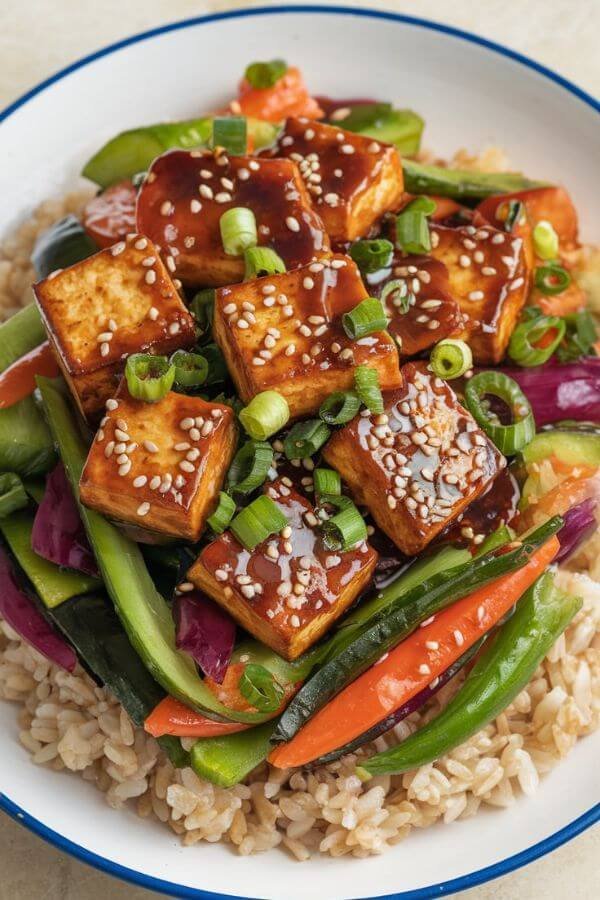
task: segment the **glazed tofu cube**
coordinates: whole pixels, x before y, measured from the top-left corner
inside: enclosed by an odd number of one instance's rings
[[[155,532],[196,541],[204,529],[205,520],[214,510],[216,499],[235,450],[237,435],[233,411],[228,406],[207,402],[198,397],[171,392],[154,404],[132,399],[123,379],[115,398],[107,401],[106,412],[91,448],[80,481],[80,496],[84,504],[104,514]]]
[[[547,221],[553,226],[559,238],[561,250],[573,250],[578,244],[578,219],[576,210],[567,191],[561,187],[544,187],[520,191],[490,197],[480,203],[476,210],[495,227],[501,227],[509,201],[519,201],[524,204],[530,225],[534,227],[540,221]]]
[[[345,552],[331,552],[323,545],[316,515],[310,502],[293,488],[289,479],[281,478],[271,483],[265,490],[286,517],[289,523],[280,534],[273,535],[251,551],[247,551],[228,530],[205,548],[188,572],[188,579],[219,603],[247,630],[287,659],[295,659],[321,637],[342,614],[369,582],[377,560],[377,553],[365,541]]]
[[[334,391],[350,389],[353,385],[355,364],[367,364],[376,369],[383,389],[397,387],[401,383],[397,351],[393,341],[384,331],[354,341],[348,338],[342,327],[341,316],[365,298],[367,293],[355,263],[347,257],[336,256],[330,260],[325,260],[276,276],[252,280],[218,290],[215,303],[214,332],[242,400],[246,402],[265,389],[276,389],[287,399],[292,417],[299,417],[315,413],[325,398]]]
[[[385,410],[383,415],[360,415],[333,436],[324,449],[325,460],[339,471],[358,503],[367,507],[377,524],[403,552],[409,555],[416,555],[469,504],[481,494],[506,463],[466,409],[462,408],[448,384],[427,371],[425,364],[408,363],[402,367],[403,387],[384,396]]]
[[[389,320],[387,330],[395,339],[401,356],[406,357],[418,354],[431,347],[442,339],[461,332],[464,327],[464,320],[457,303],[449,293],[448,274],[446,266],[438,260],[425,256],[402,256],[396,251],[388,276],[383,280],[374,278],[374,284],[369,284],[369,275],[366,279],[368,288],[373,296],[383,297],[383,304]]]
[[[127,239],[45,279],[34,285],[34,291],[49,340],[82,414],[90,419],[101,412],[107,399],[115,393],[128,355],[138,352],[168,354],[177,349],[191,346],[195,339],[194,320],[183,303],[156,249],[147,237],[133,234]]]
[[[174,150],[155,160],[138,196],[137,213],[138,228],[148,234],[162,249],[166,262],[184,284],[190,286],[219,286],[241,281],[244,273],[243,256],[229,256],[224,252],[219,222],[224,212],[233,207],[244,207],[252,210],[256,218],[258,245],[274,248],[290,269],[329,253],[329,241],[320,217],[314,210],[297,167],[290,159],[262,160],[198,151]]]
[[[449,274],[450,293],[458,303],[466,321],[465,336],[472,348],[475,362],[485,364],[493,364],[501,361],[528,294],[531,278],[531,269],[527,262],[523,239],[488,226],[478,227],[470,225],[453,228],[431,224],[432,257],[446,264]]]
[[[396,148],[334,126],[301,118],[288,118],[275,146],[263,153],[270,156],[287,157],[297,163],[313,203],[324,223],[331,240],[335,243],[345,242],[365,235],[382,214],[397,207],[403,192],[403,173],[400,157]]]

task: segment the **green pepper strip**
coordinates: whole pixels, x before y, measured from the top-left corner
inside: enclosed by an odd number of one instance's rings
[[[499,715],[513,700],[529,681],[540,662],[581,607],[582,599],[565,594],[556,588],[551,573],[545,573],[528,590],[518,603],[514,614],[500,629],[495,639],[488,641],[482,654],[458,693],[439,715],[396,747],[376,755],[364,763],[359,774],[369,776],[403,772],[417,768],[439,758],[461,744]]]

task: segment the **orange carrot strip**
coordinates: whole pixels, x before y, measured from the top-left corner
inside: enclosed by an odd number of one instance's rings
[[[427,626],[418,628],[386,656],[339,693],[300,730],[291,741],[274,749],[268,758],[272,764],[281,768],[301,766],[348,743],[389,715],[428,685],[504,616],[553,559],[560,545],[554,536],[536,552],[525,566],[477,590],[438,613]]]
[[[290,116],[302,116],[313,119],[321,118],[324,114],[316,101],[309,94],[299,69],[291,66],[274,86],[269,88],[253,88],[245,78],[240,82],[238,100],[241,114],[273,122],[278,122]]]
[[[192,737],[203,738],[223,736],[245,730],[251,726],[240,723],[224,723],[215,721],[195,712],[174,698],[168,696],[160,702],[145,720],[144,727],[147,732],[155,737],[170,735],[181,737]]]
[[[61,373],[53,353],[47,341],[33,349],[28,353],[17,360],[0,374],[0,409],[10,407],[31,394],[36,387],[35,380],[36,374],[54,378]]]

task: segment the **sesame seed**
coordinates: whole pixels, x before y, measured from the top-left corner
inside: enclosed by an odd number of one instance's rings
[[[123,476],[127,475],[131,468],[131,461],[128,460],[120,465],[119,464],[118,473],[119,476]]]
[[[223,310],[224,314],[229,315],[234,314],[237,310],[237,308],[235,303],[231,302],[225,306]]]
[[[249,169],[253,171],[258,171],[260,167],[258,162],[255,160],[251,160],[248,165]]]
[[[108,355],[108,354],[110,350],[110,344],[107,342],[103,342],[100,346],[100,353],[103,357]]]
[[[471,263],[471,258],[467,255],[464,254],[459,257],[459,265],[464,268],[470,267]]]
[[[211,421],[206,421],[201,429],[201,435],[204,437],[208,436],[213,430],[214,426]]]
[[[355,148],[350,144],[342,144],[339,149],[340,149],[340,152],[346,155],[351,155],[355,153]]]
[[[238,178],[242,181],[244,181],[248,180],[250,176],[250,172],[247,168],[243,167],[238,170],[237,174]]]
[[[485,609],[483,605],[480,605],[477,610],[477,616],[478,622],[482,622],[485,616]]]
[[[153,321],[156,321],[159,315],[159,310],[155,307],[153,306],[149,309],[148,314],[149,318]]]
[[[132,481],[133,487],[137,488],[145,486],[147,482],[147,476],[143,475],[139,475]]]
[[[483,299],[485,294],[481,291],[473,291],[468,294],[468,299],[472,301],[478,301]]]
[[[374,141],[369,144],[368,149],[367,147],[368,152],[374,153],[378,152],[381,148],[380,144],[378,142]]]
[[[347,263],[346,262],[345,260],[341,259],[333,259],[330,264],[331,268],[335,269],[339,269],[345,267]]]
[[[439,642],[435,641],[426,641],[425,644],[426,648],[432,650],[438,650],[439,648]]]
[[[509,287],[509,290],[513,291],[516,290],[521,287],[524,283],[524,278],[520,277],[519,277],[512,282]]]
[[[300,226],[296,218],[292,216],[288,216],[285,221],[287,226],[290,231],[295,232],[300,232]]]
[[[180,469],[185,472],[192,473],[196,470],[193,464],[187,460],[183,460],[178,463]]]
[[[115,332],[117,329],[117,324],[115,320],[111,318],[108,322],[108,327],[111,332]]]
[[[120,242],[116,244],[111,248],[111,255],[114,256],[120,255],[125,249],[125,242]]]
[[[227,571],[223,569],[216,569],[214,575],[215,573],[215,578],[219,581],[226,581],[228,577]]]
[[[231,202],[232,198],[231,194],[227,192],[220,192],[215,195],[215,201],[220,204]]]
[[[180,421],[179,426],[182,430],[187,431],[191,429],[194,425],[194,419],[190,417],[186,417]]]
[[[431,673],[430,667],[426,664],[421,664],[419,667],[419,674],[424,675],[430,675]]]
[[[180,332],[180,323],[178,322],[174,322],[169,325],[168,330],[169,334],[174,335]]]
[[[202,208],[202,205],[200,201],[194,198],[190,203],[190,210],[192,214],[196,214],[200,212]]]
[[[147,248],[148,244],[148,242],[146,238],[142,237],[135,241],[134,246],[135,248],[139,250],[143,250]]]
[[[206,199],[213,199],[214,196],[213,191],[208,185],[203,184],[199,185],[199,194]]]
[[[155,490],[160,486],[161,480],[160,476],[156,475],[150,480],[149,485],[150,489]]]
[[[479,264],[483,263],[485,259],[485,257],[482,251],[478,250],[473,254],[474,261]]]
[[[238,328],[242,329],[243,330],[248,329],[249,325],[248,321],[244,318],[240,318],[241,319],[238,319],[236,325],[237,323]]]
[[[114,432],[115,436],[117,440],[128,443],[131,440],[129,435],[123,430],[117,427]]]
[[[146,451],[150,453],[157,453],[159,449],[157,445],[153,441],[149,440],[143,440],[143,446]]]
[[[145,273],[145,277],[144,279],[146,283],[150,285],[156,283],[156,273],[152,268]]]
[[[112,411],[116,410],[118,407],[118,403],[119,402],[114,399],[111,398],[107,400],[105,405],[107,410]]]
[[[390,509],[394,510],[397,506],[397,501],[395,497],[393,495],[389,494],[387,497],[387,503]]]
[[[104,450],[104,454],[106,458],[110,458],[113,452],[115,447],[115,443],[114,441],[110,441],[106,446]]]
[[[97,341],[100,342],[109,342],[111,341],[113,337],[113,333],[109,331],[108,332],[104,332],[99,334],[97,337]]]
[[[124,452],[120,453],[116,460],[118,464],[122,465],[128,462],[129,460],[129,456]]]
[[[324,201],[329,205],[333,207],[338,205],[339,199],[339,195],[334,192],[328,192],[324,197]]]
[[[489,266],[484,266],[481,270],[482,275],[487,276],[493,276],[497,274],[497,270],[493,267]]]
[[[299,617],[295,614],[290,617],[290,623],[294,628],[298,628],[300,625],[300,621]]]
[[[497,233],[491,238],[491,242],[494,244],[500,244],[504,243],[505,238],[503,234],[499,233]]]
[[[201,436],[201,432],[198,428],[194,426],[194,427],[190,428],[189,433],[191,440],[195,441],[199,440]]]
[[[150,509],[150,503],[146,501],[138,506],[137,513],[138,516],[146,516]]]
[[[314,280],[308,276],[306,276],[303,280],[303,287],[308,290],[312,289],[314,286]]]
[[[459,647],[463,645],[464,643],[464,637],[462,633],[459,629],[455,629],[453,632],[454,639],[456,643]]]
[[[160,211],[161,215],[168,216],[172,214],[174,210],[174,207],[171,201],[166,200],[161,204]]]
[[[156,257],[154,256],[149,256],[142,259],[141,264],[143,266],[148,268],[154,265],[156,261]]]

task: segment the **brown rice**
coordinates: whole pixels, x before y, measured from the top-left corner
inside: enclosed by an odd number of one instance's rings
[[[591,733],[600,723],[600,538],[598,533],[557,577],[561,588],[584,597],[584,606],[540,666],[529,684],[496,720],[446,757],[405,775],[376,777],[364,786],[354,772],[357,754],[311,772],[277,770],[263,763],[244,783],[226,791],[198,778],[190,768],[175,770],[151,737],[134,725],[112,695],[96,685],[81,668],[71,675],[55,667],[20,639],[6,623],[0,623],[0,697],[19,704],[20,740],[36,763],[58,771],[69,770],[94,783],[115,809],[131,801],[141,816],[158,819],[180,835],[184,844],[225,841],[243,855],[282,845],[295,859],[306,860],[313,852],[361,857],[376,854],[406,838],[412,829],[473,816],[481,806],[508,807],[520,793],[533,794],[541,777],[569,752],[579,737]],[[44,204],[0,249],[0,320],[28,302],[34,273],[28,260],[36,235],[64,213],[77,212],[88,195],[80,192]],[[457,686],[446,685],[423,715],[415,714],[374,743],[378,750],[393,744],[437,713]],[[464,153],[458,156],[463,167],[478,162]],[[498,151],[491,152],[495,168],[504,165]]]

